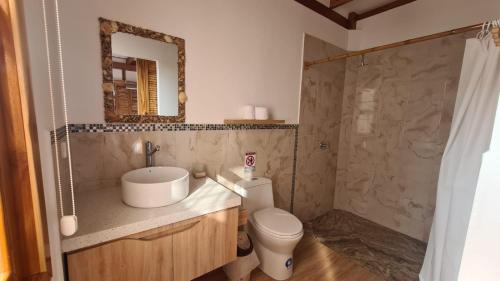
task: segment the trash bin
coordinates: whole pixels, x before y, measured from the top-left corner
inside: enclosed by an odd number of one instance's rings
[[[249,281],[251,276],[251,271],[257,267],[260,263],[258,258],[253,248],[252,241],[248,235],[245,231],[238,231],[237,255],[237,259],[234,261],[224,266],[223,269],[226,275],[230,281]]]

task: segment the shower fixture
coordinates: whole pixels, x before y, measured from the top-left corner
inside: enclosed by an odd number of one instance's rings
[[[365,61],[365,54],[363,54],[361,55],[361,59],[360,66],[358,67],[363,67],[367,65]]]

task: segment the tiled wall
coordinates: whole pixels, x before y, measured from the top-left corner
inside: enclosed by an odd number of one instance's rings
[[[373,221],[421,240],[427,241],[434,211],[437,183],[442,155],[448,138],[455,101],[466,37],[472,34],[461,34],[416,44],[372,53],[366,55],[366,66],[360,68],[360,57],[348,58],[344,93],[336,188],[335,193],[335,208],[347,210]]]
[[[340,128],[345,69],[345,60],[339,60],[332,63],[317,65],[307,68],[303,72],[300,108],[300,121],[298,143],[296,185],[294,203],[294,212],[301,220],[306,221],[314,218],[330,210],[333,206],[336,177],[338,144]],[[309,61],[344,52],[345,51],[316,38],[306,35],[304,43],[304,60]],[[327,144],[327,149],[320,149],[320,143]]]
[[[70,136],[73,158],[73,174],[77,193],[90,189],[111,187],[119,185],[119,180],[122,174],[133,169],[145,167],[144,143],[149,140],[155,144],[161,146],[161,150],[154,155],[156,161],[155,165],[178,166],[190,170],[197,163],[205,165],[208,175],[215,179],[223,174],[231,174],[233,179],[242,176],[242,169],[245,152],[252,151],[257,152],[257,167],[255,175],[269,177],[273,182],[275,205],[286,210],[290,210],[293,175],[295,135],[296,125],[266,126],[259,128],[218,125],[162,125],[161,130],[151,131],[151,128],[141,128],[137,132],[138,125],[132,126],[133,130],[127,128],[131,125],[116,126],[90,125],[85,126],[73,125]]]

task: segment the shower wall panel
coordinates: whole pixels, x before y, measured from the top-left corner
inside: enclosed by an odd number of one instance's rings
[[[335,208],[349,211],[375,222],[423,241],[427,241],[435,207],[435,199],[441,159],[449,134],[456,96],[466,38],[473,35],[469,33],[451,36],[416,44],[367,54],[365,60],[367,65],[361,66],[360,57],[354,57],[347,60],[339,145],[338,166],[336,177]]]
[[[294,200],[294,213],[303,221],[309,220],[329,211],[333,207],[335,189],[338,145],[340,126],[345,73],[345,60],[340,60],[332,63],[317,65],[304,69],[303,74],[300,104],[300,114],[296,174],[296,184]],[[314,37],[306,35],[304,45],[304,62],[344,52],[342,49]]]

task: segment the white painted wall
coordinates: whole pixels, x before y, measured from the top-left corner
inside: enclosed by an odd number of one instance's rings
[[[500,18],[500,0],[481,0],[477,1],[465,0],[417,0],[417,1],[358,22],[357,31],[349,31],[348,50],[359,50],[405,40],[471,25],[494,19]]]
[[[115,0],[61,1],[64,48],[70,123],[103,123],[103,104],[101,88],[100,49],[97,17],[113,19],[174,35],[186,39],[186,54],[187,123],[221,123],[224,118],[237,117],[240,105],[251,103],[270,107],[275,117],[284,119],[292,123],[298,122],[298,112],[303,32],[307,33],[343,48],[353,50],[366,48],[399,41],[468,25],[499,17],[500,0],[471,1],[467,0],[420,0],[359,22],[359,31],[349,31],[349,41],[345,30],[329,20],[291,0],[263,0],[249,1],[241,0],[185,1],[165,0],[125,1]],[[39,18],[29,18],[28,37],[36,46],[44,46],[35,37],[42,32],[40,1],[25,1],[26,8]],[[31,56],[43,56],[43,48],[33,48]],[[36,79],[44,79],[45,75],[38,74]]]
[[[119,32],[112,34],[112,51],[114,55],[133,57],[155,61],[157,66],[157,73],[158,111],[159,115],[170,116],[178,116],[178,50],[177,45],[165,43],[160,41],[154,40],[125,33]]]
[[[236,118],[239,106],[249,103],[268,106],[275,117],[285,119],[292,124],[298,122],[300,82],[302,59],[302,40],[305,32],[344,48],[347,43],[347,34],[344,29],[292,0],[213,0],[209,1],[193,0],[147,0],[141,1],[105,0],[67,0],[60,2],[61,9],[64,52],[70,123],[104,123],[100,47],[98,17],[103,17],[177,36],[186,39],[186,92],[188,97],[186,117],[188,123],[222,123],[224,118]],[[38,47],[31,50],[33,56],[43,56],[42,42],[36,38],[42,31],[41,15],[28,19],[28,36],[31,44]],[[40,12],[41,1],[25,1],[26,9],[35,14]],[[35,95],[46,95],[38,92],[35,86]],[[45,76],[37,71],[36,76]]]

